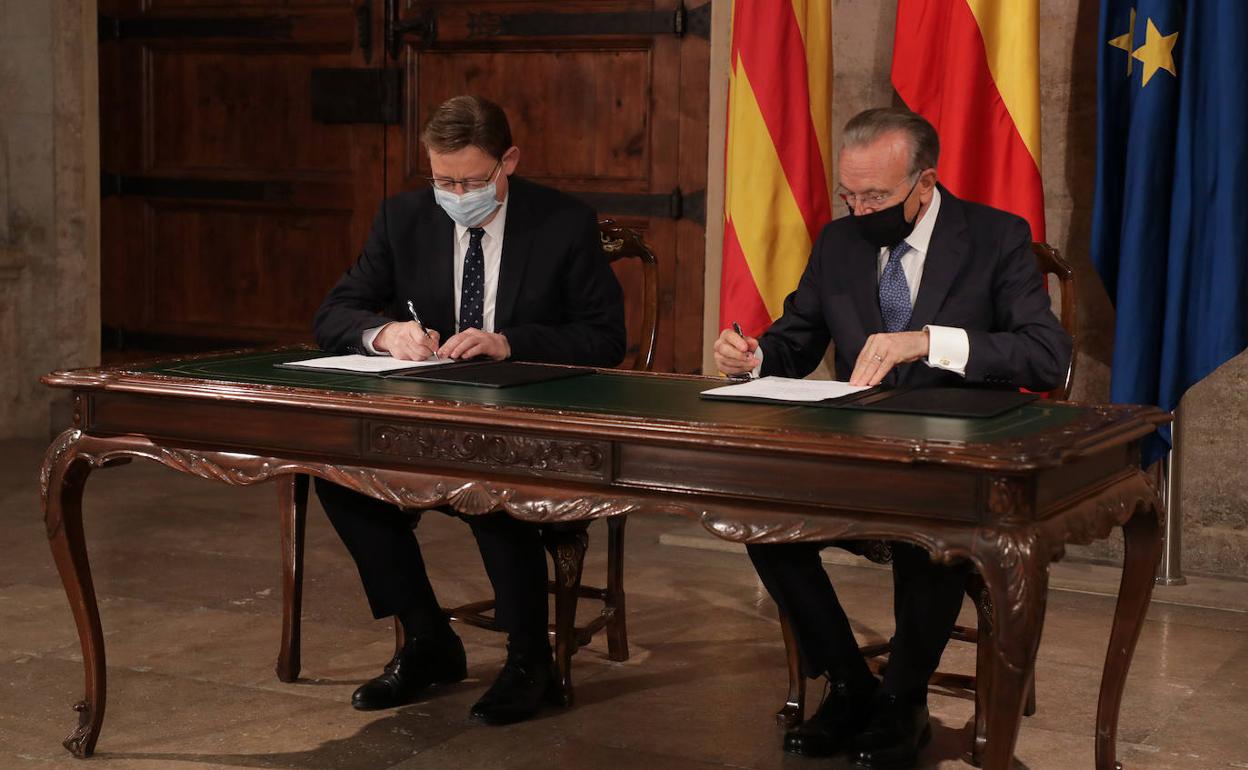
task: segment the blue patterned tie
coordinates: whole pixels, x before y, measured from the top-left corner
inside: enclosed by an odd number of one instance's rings
[[[912,312],[910,290],[901,263],[901,258],[911,247],[903,240],[890,250],[889,257],[879,280],[879,302],[885,331],[890,333],[902,331],[908,326]]]
[[[484,254],[482,244],[484,232],[483,228],[469,228],[470,242],[465,257],[461,286],[460,313],[458,328],[460,332],[470,328],[483,329],[484,265]]]

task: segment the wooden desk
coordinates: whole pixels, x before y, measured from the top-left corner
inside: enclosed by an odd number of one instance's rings
[[[104,644],[81,523],[82,488],[90,470],[142,457],[197,476],[244,486],[300,474],[316,476],[409,508],[450,505],[469,516],[502,509],[521,519],[539,522],[579,520],[650,511],[676,512],[698,520],[715,535],[739,542],[785,542],[839,538],[884,538],[916,542],[941,560],[970,559],[982,573],[995,608],[986,769],[1009,768],[1044,617],[1049,562],[1062,556],[1065,543],[1089,543],[1121,525],[1125,536],[1125,565],[1100,691],[1095,740],[1098,769],[1115,768],[1115,736],[1123,686],[1150,597],[1160,548],[1160,505],[1153,485],[1138,469],[1140,440],[1168,417],[1153,407],[1076,405],[1039,402],[995,419],[968,420],[802,407],[700,401],[704,378],[610,372],[528,386],[496,390],[276,369],[272,364],[308,355],[288,350],[203,357],[133,369],[95,369],[52,373],[43,382],[74,391],[74,425],[49,446],[41,476],[47,534],[80,634],[86,678],[86,697],[75,706],[80,723],[64,743],[73,754],[90,756],[100,733],[106,694]]]

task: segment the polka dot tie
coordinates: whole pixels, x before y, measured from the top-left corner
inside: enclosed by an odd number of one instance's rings
[[[461,288],[461,295],[458,331],[463,331],[470,328],[483,329],[484,263],[484,254],[482,244],[484,229],[478,228],[469,228],[470,242],[465,257]]]
[[[912,312],[910,291],[900,259],[911,248],[904,240],[890,250],[889,257],[879,281],[879,302],[885,331],[890,333],[904,330],[908,325]]]

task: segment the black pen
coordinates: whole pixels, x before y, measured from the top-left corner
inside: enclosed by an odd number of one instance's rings
[[[413,319],[421,328],[427,338],[432,340],[425,326],[416,313],[413,302],[409,299],[407,302],[407,307]],[[440,359],[436,348],[432,349],[432,354],[434,359]]]
[[[751,372],[743,372],[741,373],[727,375],[729,379],[740,380],[747,380],[751,379]],[[735,319],[732,323],[732,330],[744,340],[745,336],[738,322]]]

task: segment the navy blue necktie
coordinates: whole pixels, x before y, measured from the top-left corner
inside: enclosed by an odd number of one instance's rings
[[[465,256],[462,279],[458,331],[463,331],[470,328],[483,329],[484,287],[484,254],[482,244],[484,229],[477,227],[469,228],[470,242]]]
[[[900,259],[911,248],[904,240],[890,250],[889,257],[879,280],[879,303],[885,331],[891,333],[904,330],[909,323],[912,312],[910,291]]]

